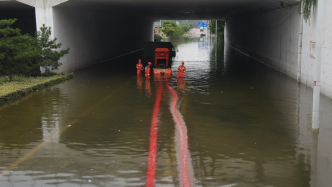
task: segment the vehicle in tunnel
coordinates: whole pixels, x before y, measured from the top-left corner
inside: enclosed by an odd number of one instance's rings
[[[176,51],[174,47],[171,42],[144,42],[143,58],[145,62],[150,61],[154,61],[155,57],[155,52],[156,48],[166,48],[168,49],[170,53],[169,54],[169,59],[171,59],[176,56]]]
[[[146,62],[154,62],[153,65],[154,66],[153,71],[154,75],[171,75],[172,72],[170,66],[171,68],[172,62],[172,58],[176,56],[176,52],[174,47],[171,42],[145,42],[144,44],[143,57],[143,61]]]
[[[153,71],[154,75],[171,75],[172,73],[172,71],[169,65],[170,52],[168,48],[156,48],[155,51],[155,58]]]

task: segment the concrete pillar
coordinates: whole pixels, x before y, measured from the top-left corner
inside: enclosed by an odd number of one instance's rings
[[[53,15],[53,9],[52,7],[60,4],[69,0],[16,0],[18,1],[25,4],[35,7],[36,22],[36,26],[37,30],[37,32],[44,23],[46,27],[51,27],[51,29],[52,33],[51,38],[54,38],[54,34]]]
[[[303,23],[304,17],[303,19],[303,14],[301,14],[300,23],[300,29],[298,43],[298,56],[297,73],[297,81],[299,85],[301,82],[301,69],[302,53],[302,46],[303,30]],[[303,9],[300,6],[301,10]]]
[[[321,64],[321,55],[322,43],[323,43],[322,39],[323,31],[322,33],[323,28],[324,12],[324,0],[318,0],[317,5],[317,10],[316,31],[316,47],[315,45],[316,51],[315,59],[316,61],[314,69],[314,73],[313,94],[313,103],[312,124],[312,128],[314,129],[318,129],[319,127],[319,110],[320,94]]]
[[[43,23],[46,27],[50,27],[51,29],[51,34],[50,39],[53,39],[54,37],[54,33],[53,14],[53,6],[55,6],[67,1],[69,0],[16,0],[18,1],[25,4],[35,7],[36,27],[36,29],[38,32],[43,25]],[[40,67],[41,72],[43,73],[45,72],[45,68]]]
[[[52,31],[51,38],[54,38],[54,30],[53,19],[53,15],[52,6],[45,6],[47,7],[41,6],[37,6],[35,7],[36,21],[36,27],[38,32],[44,23],[46,27],[51,27],[51,33]]]

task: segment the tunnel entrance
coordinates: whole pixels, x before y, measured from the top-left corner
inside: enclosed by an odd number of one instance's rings
[[[307,128],[309,115],[311,91],[302,87],[293,79],[300,70],[304,73],[304,81],[310,83],[310,66],[298,64],[299,45],[302,36],[299,36],[301,15],[298,11],[298,1],[293,0],[279,1],[248,1],[193,0],[190,5],[181,1],[138,1],[128,0],[118,1],[70,0],[53,8],[55,35],[65,47],[71,47],[71,54],[63,60],[63,71],[72,71],[95,64],[96,66],[78,71],[74,80],[65,83],[43,92],[39,92],[15,105],[11,105],[0,113],[0,127],[4,127],[3,135],[0,144],[14,146],[2,146],[6,153],[0,160],[2,166],[15,163],[17,152],[27,152],[38,143],[49,147],[41,152],[31,151],[38,156],[29,158],[42,173],[50,174],[57,173],[69,173],[68,180],[63,180],[58,183],[69,184],[72,180],[92,182],[99,186],[106,184],[114,185],[142,185],[146,168],[146,154],[148,126],[155,96],[156,78],[137,77],[132,69],[118,67],[137,62],[137,58],[128,60],[120,59],[101,64],[97,63],[134,51],[140,50],[145,41],[153,41],[153,22],[158,19],[221,19],[226,21],[225,45],[213,46],[211,41],[196,39],[178,44],[180,54],[175,59],[172,67],[174,71],[184,60],[187,70],[185,79],[175,79],[175,73],[168,84],[178,92],[180,98],[179,108],[188,126],[188,139],[197,186],[222,186],[247,185],[266,186],[287,184],[298,187],[312,183],[317,179],[326,186],[331,183],[331,179],[317,173],[331,174],[330,160],[316,158],[332,158],[327,152],[317,151],[317,147],[332,150],[326,143],[329,138],[311,136]],[[178,185],[174,144],[176,140],[168,105],[163,105],[159,128],[161,133],[157,177],[157,184]],[[8,7],[1,6],[0,16],[9,17],[32,16],[23,23],[19,23],[24,33],[34,34],[36,26],[33,8],[11,1],[0,1]],[[322,116],[324,132],[329,133],[330,125],[331,102],[325,98],[326,108]],[[11,177],[16,180],[31,175],[32,168],[18,166]],[[19,132],[19,128],[24,129],[22,133],[31,132],[30,128],[43,130],[44,139],[33,133],[25,135],[37,140],[26,139],[11,135]],[[55,164],[46,164],[58,153],[67,153],[61,155]],[[23,149],[10,142],[19,140],[29,148]],[[46,141],[55,134],[59,139],[53,140],[51,147]],[[24,183],[31,184],[31,179],[27,178]],[[34,181],[45,182],[40,177]],[[106,175],[100,175],[91,171],[97,171]],[[72,155],[77,156],[76,160],[71,160]],[[35,128],[36,121],[41,123]],[[30,22],[31,26],[23,25]],[[19,114],[19,121],[15,120]]]
[[[34,36],[36,33],[36,23],[35,12],[35,8],[16,1],[4,1],[6,2],[1,2],[0,11],[0,19],[12,19],[16,18],[17,22],[13,25],[12,24],[12,28],[17,28],[21,29],[21,33],[24,34],[28,34]]]

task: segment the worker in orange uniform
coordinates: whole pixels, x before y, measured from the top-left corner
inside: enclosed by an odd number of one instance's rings
[[[179,66],[177,72],[178,70],[177,78],[184,78],[185,70],[186,72],[186,66],[185,68],[184,63],[182,60],[182,64]]]
[[[143,63],[142,65],[141,60],[140,58],[138,64],[136,64],[137,71],[137,75],[142,75],[142,71],[144,70]]]
[[[150,67],[152,64],[151,62],[148,62],[148,64],[145,68],[145,75],[146,77],[150,77],[150,70],[151,72]]]

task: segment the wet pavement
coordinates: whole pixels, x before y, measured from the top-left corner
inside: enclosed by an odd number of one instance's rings
[[[172,77],[154,78],[136,77],[135,66],[138,56],[126,57],[80,70],[75,72],[75,78],[64,83],[39,91],[17,100],[0,105],[0,186],[144,186],[147,178],[151,121],[158,88],[163,88],[158,116],[157,147],[155,178],[156,186],[180,186],[180,173],[177,147],[178,141],[175,125],[171,111],[172,93],[167,89],[167,85],[174,89],[178,96],[178,108],[187,129],[188,145],[194,186],[255,187],[267,186],[272,187],[328,187],[332,182],[332,99],[321,96],[321,123],[319,133],[311,130],[312,89],[302,85],[298,85],[294,79],[288,77],[253,60],[226,46],[219,43],[217,57],[214,50],[216,45],[209,40],[192,39],[173,43],[179,51],[172,65],[173,72],[184,61],[187,71],[184,80],[177,81],[175,72]]]

